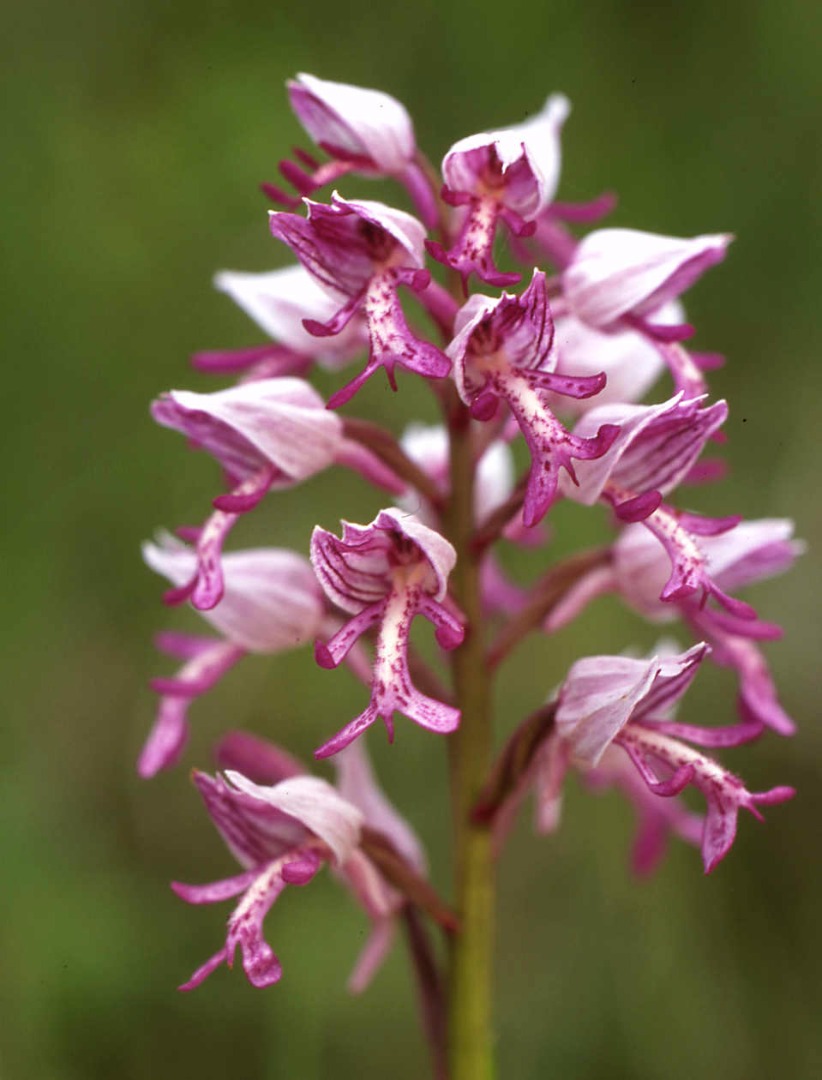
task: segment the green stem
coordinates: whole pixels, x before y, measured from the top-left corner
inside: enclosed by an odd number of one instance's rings
[[[449,987],[449,1050],[450,1080],[492,1080],[494,1073],[492,1019],[492,961],[494,942],[494,898],[493,863],[489,829],[471,821],[471,811],[489,772],[493,747],[489,673],[485,661],[479,581],[479,556],[473,548],[473,492],[475,467],[468,410],[455,400],[450,409],[451,471],[450,538],[457,552],[457,564],[451,576],[453,592],[468,620],[464,644],[452,654],[456,702],[461,710],[460,728],[449,739],[457,905],[460,928],[452,943]]]

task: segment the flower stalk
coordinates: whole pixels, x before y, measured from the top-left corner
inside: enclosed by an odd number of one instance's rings
[[[494,1076],[492,1006],[492,983],[494,936],[494,871],[490,832],[472,819],[471,812],[488,773],[492,754],[492,716],[489,679],[486,667],[478,556],[472,544],[475,467],[468,410],[460,405],[451,412],[450,433],[451,499],[448,534],[457,553],[457,563],[451,578],[452,590],[468,622],[464,643],[453,653],[452,664],[456,703],[461,712],[461,724],[449,741],[456,899],[460,930],[452,940],[449,992],[449,1058],[452,1080],[490,1080]]]

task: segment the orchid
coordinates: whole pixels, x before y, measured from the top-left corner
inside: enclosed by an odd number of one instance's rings
[[[420,613],[436,627],[437,640],[443,648],[453,649],[463,640],[464,628],[459,613],[444,606],[448,576],[455,562],[454,548],[433,530],[398,510],[383,510],[371,524],[364,527],[344,522],[342,539],[318,527],[313,532],[311,547],[312,564],[328,599],[354,616],[330,641],[316,644],[317,663],[326,668],[336,668],[360,636],[373,626],[380,625],[372,681],[372,697],[368,708],[314,753],[323,758],[345,747],[381,716],[393,741],[393,715],[396,710],[433,732],[449,733],[460,723],[458,709],[424,695],[413,686],[408,668],[409,633],[412,619]]]
[[[173,884],[174,891],[190,904],[204,904],[242,896],[229,921],[225,946],[199,967],[181,989],[194,989],[223,962],[231,967],[237,948],[241,948],[244,972],[253,986],[263,987],[279,981],[282,971],[278,958],[262,936],[262,921],[286,885],[306,885],[325,862],[343,867],[353,854],[361,836],[362,816],[355,807],[340,797],[326,782],[314,777],[295,777],[269,787],[255,784],[242,775],[229,771],[224,779],[195,772],[194,779],[209,814],[232,854],[244,869],[240,875],[207,885]]]
[[[667,622],[679,617],[698,636],[703,636],[712,646],[710,657],[713,662],[736,671],[739,682],[738,706],[742,723],[735,728],[735,737],[744,740],[756,737],[766,727],[782,735],[793,735],[796,725],[781,706],[766,661],[757,643],[780,638],[782,629],[772,624],[738,615],[701,603],[697,597],[686,595],[673,601],[660,599],[669,565],[665,550],[642,526],[632,525],[625,529],[613,546],[613,559],[607,567],[598,567],[580,580],[546,621],[545,630],[553,633],[578,615],[595,597],[612,591],[620,594],[626,604],[653,622]],[[792,538],[793,524],[785,519],[743,522],[725,533],[700,538],[700,550],[708,572],[722,590],[736,589],[785,571],[803,551],[803,546]]]
[[[552,95],[539,114],[513,127],[490,133],[482,133],[461,139],[450,148],[443,159],[442,170],[445,181],[443,196],[450,204],[467,210],[455,243],[448,252],[436,241],[428,241],[428,250],[438,260],[460,273],[464,286],[473,272],[488,285],[503,286],[516,283],[521,275],[497,271],[492,260],[492,248],[498,220],[502,220],[517,236],[529,235],[534,231],[536,218],[552,199],[559,181],[560,163],[559,134],[571,106],[563,95]]]
[[[423,153],[406,107],[387,93],[299,74],[287,87],[292,108],[317,151],[298,148],[279,168],[296,195],[268,183],[270,234],[295,262],[260,274],[223,270],[214,280],[267,338],[261,345],[196,353],[195,368],[238,382],[210,392],[171,390],[152,404],[152,416],[217,461],[224,481],[203,524],[144,546],[145,562],[171,582],[167,603],[190,602],[218,636],[167,630],[157,644],[183,662],[176,676],[154,680],[160,710],[137,767],[144,778],[176,764],[187,742],[189,706],[249,653],[273,655],[312,644],[319,669],[347,666],[361,685],[365,706],[356,716],[330,702],[304,719],[320,769],[335,769],[335,786],[272,743],[234,730],[217,744],[218,774],[193,773],[208,813],[242,872],[208,885],[173,886],[192,905],[237,898],[222,946],[182,987],[191,990],[240,951],[248,980],[260,988],[280,980],[281,964],[263,935],[263,921],[286,886],[307,884],[326,865],[367,914],[372,930],[348,984],[356,992],[367,986],[403,925],[437,1080],[489,1080],[493,1071],[492,985],[493,870],[524,797],[534,791],[539,832],[560,828],[566,778],[578,772],[587,790],[619,789],[636,809],[638,827],[631,863],[643,875],[658,867],[669,836],[700,847],[705,871],[714,871],[732,848],[740,809],[754,814],[792,797],[788,785],[752,791],[711,754],[794,730],[759,645],[781,635],[737,591],[788,568],[802,550],[786,519],[743,520],[731,506],[715,517],[701,512],[692,492],[721,478],[723,465],[704,451],[721,440],[729,406],[709,392],[708,374],[723,358],[683,344],[695,334],[679,298],[727,254],[731,235],[717,232],[681,239],[620,227],[574,233],[610,212],[616,200],[609,193],[579,205],[557,201],[568,99],[553,93],[538,113],[514,126],[456,139],[437,173]],[[454,854],[454,906],[440,898],[419,839],[377,783],[367,752],[368,729],[381,719],[393,744],[397,713],[417,725],[432,754],[448,741]],[[556,667],[551,638],[609,592],[650,624],[680,622],[694,639],[689,649],[663,642],[650,657],[639,657],[632,644]],[[360,524],[349,521],[348,489],[328,483],[303,554],[275,546],[223,552],[254,510],[257,530],[277,532],[276,495],[340,467],[357,472],[373,501]],[[438,415],[406,417],[399,432],[344,409],[381,367],[395,392],[403,368]],[[517,723],[510,694],[495,689],[504,662],[528,637],[541,652],[533,712]],[[718,695],[708,718],[692,718],[685,692],[705,662],[733,669],[739,683],[736,719]],[[361,178],[403,186],[413,211],[334,189]],[[575,551],[562,534],[567,509],[606,531],[596,547]],[[510,733],[495,757],[494,709],[500,703]],[[273,729],[295,704],[281,699],[267,719]],[[447,936],[442,949],[429,941],[428,922]],[[699,814],[684,800],[695,793],[706,809]],[[348,364],[359,364],[358,374],[338,385]]]
[[[395,368],[398,364],[427,377],[442,378],[451,370],[447,359],[437,347],[414,338],[407,325],[395,289],[402,283],[419,292],[427,287],[431,276],[423,267],[422,243],[424,227],[408,214],[371,201],[347,201],[334,192],[330,207],[305,199],[308,217],[272,211],[270,222],[272,234],[289,245],[308,271],[329,291],[347,301],[328,321],[303,320],[307,331],[322,338],[339,334],[359,310],[367,322],[371,346],[369,361],[363,372],[330,398],[330,408],[347,402],[379,367],[384,367],[392,388],[396,389]]]
[[[562,784],[569,768],[579,768],[593,786],[619,785],[637,808],[641,824],[633,861],[641,872],[657,862],[668,829],[701,847],[705,872],[711,872],[728,852],[736,835],[738,811],[744,808],[761,820],[758,805],[773,805],[792,798],[794,790],[783,785],[761,793],[751,793],[738,778],[688,743],[711,747],[731,745],[726,729],[679,723],[672,715],[710,648],[700,643],[680,655],[665,648],[646,660],[620,656],[586,657],[574,663],[549,709],[552,724],[530,745],[511,788],[497,806],[490,791],[480,800],[481,816],[488,816],[490,806],[501,828],[509,829],[512,816],[530,786],[536,789],[539,831],[550,832],[558,827]],[[699,790],[707,802],[707,815],[701,820],[673,801],[690,784]],[[661,808],[654,805],[656,799],[665,800]]]
[[[195,772],[194,780],[214,825],[245,872],[237,877],[203,886],[174,883],[173,889],[183,900],[196,904],[217,902],[243,894],[229,921],[226,946],[199,968],[180,989],[194,989],[223,961],[231,968],[237,947],[241,948],[245,973],[253,986],[268,986],[281,978],[280,963],[262,937],[262,921],[286,885],[305,885],[326,862],[363,908],[372,923],[372,931],[348,983],[355,993],[366,989],[390,948],[399,914],[407,902],[367,853],[385,841],[410,876],[425,872],[425,857],[415,833],[383,795],[362,745],[354,745],[339,756],[337,789],[308,774],[301,764],[274,745],[242,732],[231,732],[217,747],[217,760],[225,770],[225,779]],[[229,768],[232,764],[243,768],[252,778]]]
[[[361,446],[352,446],[345,438],[341,422],[324,408],[322,398],[307,382],[286,377],[255,381],[209,394],[171,390],[152,405],[152,415],[160,424],[183,432],[196,447],[209,451],[221,464],[231,489],[213,500],[215,511],[195,534],[198,565],[190,580],[168,595],[168,603],[182,602],[190,596],[195,607],[205,610],[215,607],[222,597],[223,583],[220,559],[224,540],[240,516],[254,509],[269,490],[281,490],[301,482],[336,462],[350,465],[389,490],[402,488],[398,481]]]
[[[455,378],[460,396],[475,419],[488,420],[494,417],[500,398],[508,405],[528,445],[532,460],[522,519],[528,527],[539,523],[556,496],[560,467],[576,483],[573,461],[601,458],[619,435],[618,427],[604,424],[591,439],[579,439],[565,430],[544,400],[544,390],[572,397],[590,397],[605,385],[605,376],[561,376],[554,373],[553,332],[544,275],[536,270],[530,285],[520,298],[504,294],[498,302],[477,296],[467,303],[458,316],[455,336],[449,351],[455,365]]]
[[[162,695],[157,718],[137,765],[140,775],[149,777],[177,762],[188,738],[187,710],[192,701],[212,688],[222,676],[248,653],[272,654],[298,647],[313,639],[321,628],[325,614],[322,595],[307,559],[285,549],[259,549],[228,553],[223,562],[226,584],[221,604],[201,613],[221,635],[218,639],[168,631],[158,636],[158,648],[187,662],[174,678],[154,679],[151,687]],[[142,553],[147,564],[179,588],[189,582],[197,564],[196,553],[172,537],[162,535],[158,543],[145,543]]]

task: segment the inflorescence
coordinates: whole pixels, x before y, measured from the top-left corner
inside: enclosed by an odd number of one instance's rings
[[[755,794],[709,754],[795,728],[779,702],[760,644],[781,635],[736,592],[789,567],[800,551],[789,521],[707,517],[682,508],[681,488],[718,479],[722,467],[702,451],[721,440],[728,405],[709,401],[706,375],[722,358],[693,350],[680,296],[727,253],[726,233],[681,239],[622,228],[595,228],[580,240],[568,226],[593,225],[615,205],[607,194],[583,205],[557,202],[561,131],[571,107],[563,95],[551,95],[541,113],[516,126],[461,138],[444,156],[441,179],[418,149],[409,114],[385,93],[300,76],[287,87],[296,116],[323,156],[301,150],[279,167],[287,188],[268,184],[271,235],[290,249],[297,263],[268,273],[222,272],[215,283],[247,313],[267,338],[257,347],[197,354],[195,368],[237,381],[213,392],[169,391],[152,404],[152,416],[218,461],[223,482],[201,524],[145,544],[144,560],[171,583],[167,603],[191,602],[217,634],[162,633],[157,645],[182,663],[176,676],[154,680],[160,709],[137,766],[145,778],[176,765],[186,749],[189,707],[245,657],[313,646],[320,668],[347,666],[365,687],[360,715],[330,718],[316,757],[333,760],[336,785],[316,776],[284,751],[243,732],[229,732],[216,748],[220,775],[195,772],[194,783],[241,873],[209,885],[173,885],[189,904],[238,898],[222,948],[182,986],[189,990],[240,949],[244,970],[255,987],[277,982],[281,966],[262,934],[263,919],[285,886],[304,886],[326,863],[362,906],[374,928],[350,982],[363,989],[388,949],[398,921],[423,911],[452,933],[457,921],[429,884],[422,845],[377,785],[361,735],[380,719],[393,741],[396,715],[446,737],[460,725],[460,709],[442,679],[412,648],[409,631],[416,617],[429,621],[444,656],[484,629],[469,623],[448,586],[458,556],[448,532],[450,499],[449,439],[456,427],[470,432],[474,459],[473,512],[485,622],[498,628],[485,657],[491,671],[529,634],[552,635],[603,594],[613,594],[651,623],[677,624],[694,642],[684,650],[667,639],[650,655],[580,657],[554,693],[510,735],[473,810],[473,820],[493,830],[498,851],[523,797],[534,792],[538,830],[557,829],[564,779],[573,769],[592,787],[617,786],[632,800],[639,822],[632,863],[642,873],[655,867],[671,832],[699,847],[709,872],[731,848],[740,808],[753,814],[794,794],[786,786]],[[222,551],[234,527],[265,500],[337,465],[355,471],[380,495],[367,525],[342,521],[339,534],[317,526],[303,553],[278,548]],[[440,427],[411,423],[401,438],[373,423],[336,412],[371,378],[426,380],[443,419]],[[609,544],[557,561],[544,526],[561,500],[608,508],[616,532]],[[713,726],[679,721],[675,708],[705,662],[732,669],[738,681],[737,719]],[[372,200],[314,196],[351,176],[393,180],[403,188],[414,213]],[[501,541],[545,550],[545,573],[526,587],[507,578],[494,549]],[[317,367],[340,377],[328,402],[308,380]],[[528,451],[529,467],[517,481],[510,446],[521,439]],[[680,797],[690,787],[701,795],[707,811],[696,814]],[[660,376],[671,386],[663,401],[643,403]]]

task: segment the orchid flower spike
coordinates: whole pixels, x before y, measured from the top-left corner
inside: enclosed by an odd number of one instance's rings
[[[411,622],[420,613],[436,627],[437,642],[445,649],[455,648],[464,638],[464,625],[453,604],[445,605],[448,576],[457,559],[453,547],[443,537],[400,509],[382,510],[368,526],[344,523],[341,538],[317,526],[311,540],[311,559],[319,581],[329,600],[354,617],[328,642],[317,642],[315,656],[322,668],[337,668],[357,640],[369,629],[379,627],[372,678],[371,699],[368,708],[316,751],[316,758],[338,753],[381,716],[393,740],[393,715],[396,710],[427,729],[448,734],[458,726],[460,713],[452,706],[425,696],[412,685],[408,665],[408,651]]]
[[[201,614],[222,636],[216,638],[169,632],[158,635],[157,644],[161,650],[186,661],[175,677],[152,680],[152,688],[161,695],[157,718],[139,758],[138,773],[147,778],[177,763],[188,739],[187,711],[192,701],[210,690],[224,674],[249,652],[271,654],[302,646],[319,632],[326,607],[308,559],[285,549],[257,549],[230,553],[224,556],[225,591],[220,605]],[[177,587],[185,585],[196,571],[197,553],[170,536],[162,535],[157,543],[143,544],[143,556],[147,564]]]
[[[461,275],[464,286],[472,272],[489,285],[506,286],[519,282],[520,274],[500,272],[493,263],[492,250],[498,221],[502,219],[516,236],[533,234],[536,219],[553,198],[559,181],[560,165],[560,131],[570,109],[570,102],[561,94],[550,96],[541,112],[518,125],[489,133],[481,133],[461,139],[450,148],[443,159],[442,170],[445,181],[443,196],[451,205],[467,208],[459,234],[453,246],[447,251],[438,243],[428,240],[427,247],[432,256]]]
[[[384,367],[392,388],[396,390],[395,369],[397,364],[429,378],[442,378],[450,372],[449,361],[437,347],[416,338],[409,330],[396,292],[401,283],[419,292],[428,286],[431,274],[424,267],[423,244],[424,228],[413,216],[377,202],[345,200],[335,192],[330,206],[304,199],[308,216],[272,211],[269,224],[273,235],[290,246],[299,260],[322,287],[344,304],[325,322],[307,319],[304,324],[309,333],[324,338],[339,334],[358,311],[364,314],[370,339],[370,357],[363,372],[329,399],[329,409],[347,402],[379,367]]]

